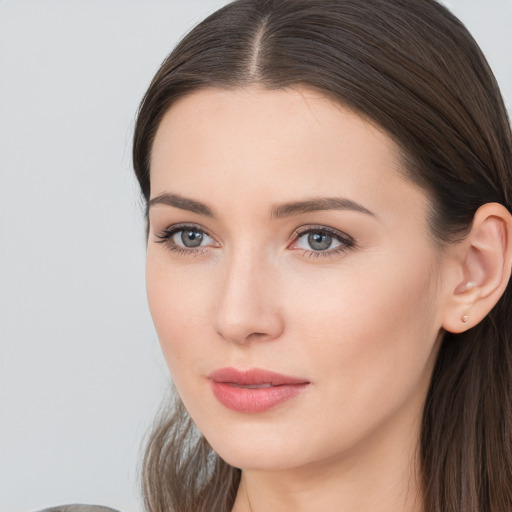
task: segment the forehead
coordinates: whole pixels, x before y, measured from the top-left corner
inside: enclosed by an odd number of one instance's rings
[[[281,138],[289,133],[289,140],[302,136],[313,138],[319,135],[330,139],[342,135],[346,141],[349,131],[353,133],[354,139],[359,136],[378,138],[382,145],[389,145],[390,150],[397,149],[391,139],[377,126],[340,103],[312,89],[300,88],[289,88],[270,90],[257,86],[252,86],[247,88],[227,89],[207,88],[196,91],[181,98],[165,113],[157,131],[157,135],[152,149],[154,154],[161,149],[159,142],[166,138],[165,144],[172,142],[169,137],[207,135],[209,139],[214,139],[215,132],[210,131],[213,125],[223,130],[218,135],[223,137],[231,135],[234,140],[244,135],[265,135],[264,139],[268,139],[282,129]],[[333,126],[339,129],[332,132]],[[343,128],[349,129],[343,134]]]
[[[151,170],[152,178],[163,171],[172,171],[172,164],[188,167],[194,165],[196,173],[212,168],[217,162],[222,161],[222,166],[232,165],[241,170],[251,166],[251,162],[272,163],[294,160],[292,169],[317,172],[320,164],[336,155],[343,158],[347,165],[363,158],[377,160],[397,169],[398,148],[384,132],[341,105],[311,90],[298,89],[267,90],[258,88],[231,90],[207,89],[195,92],[180,99],[164,116],[158,129],[152,149]],[[304,164],[297,169],[297,160]]]

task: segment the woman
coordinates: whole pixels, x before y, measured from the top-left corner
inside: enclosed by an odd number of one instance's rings
[[[149,440],[143,468],[144,500],[149,511],[427,511],[512,511],[510,276],[512,256],[511,180],[512,142],[506,111],[493,75],[477,46],[460,22],[437,2],[427,0],[238,0],[214,13],[183,39],[156,74],[141,104],[134,139],[134,167],[148,206],[147,288],[150,307],[162,348],[181,400],[170,418],[163,418]]]
[[[511,195],[512,137],[506,111],[493,75],[475,42],[458,20],[434,0],[238,0],[214,13],[186,36],[159,69],[141,104],[134,137],[134,168],[148,207],[147,283],[149,304],[164,354],[180,397],[170,413],[163,415],[149,439],[142,469],[145,504],[148,512],[236,511],[504,512],[512,509],[510,274],[512,261]]]

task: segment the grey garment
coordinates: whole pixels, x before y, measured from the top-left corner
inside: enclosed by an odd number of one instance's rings
[[[119,512],[118,510],[103,506],[95,505],[73,504],[68,505],[64,505],[47,508],[37,512]]]

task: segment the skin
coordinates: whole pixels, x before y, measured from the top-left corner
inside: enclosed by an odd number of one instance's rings
[[[396,145],[385,133],[341,106],[313,92],[302,89],[270,91],[254,88],[231,91],[207,89],[183,98],[166,113],[156,135],[151,160],[151,198],[168,192],[208,205],[214,217],[167,204],[153,204],[149,211],[150,229],[147,253],[147,289],[150,308],[162,349],[180,396],[199,429],[223,459],[244,471],[234,512],[283,511],[422,511],[421,492],[418,476],[417,447],[421,415],[454,281],[446,276],[453,271],[453,262],[431,238],[427,225],[428,199],[421,189],[402,177]],[[213,396],[207,376],[216,368],[265,369],[308,380],[311,384],[298,396],[264,413],[246,414],[228,409]],[[372,213],[348,209],[331,209],[271,218],[274,205],[320,197],[348,198]],[[298,228],[316,228],[323,226],[340,233],[343,238],[326,252],[314,251]],[[167,229],[184,224],[207,233],[199,249],[181,248],[181,232],[161,243]],[[347,234],[354,244],[346,247]]]

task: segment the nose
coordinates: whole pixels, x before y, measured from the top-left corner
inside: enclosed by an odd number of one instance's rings
[[[254,254],[238,254],[232,256],[230,262],[226,266],[222,281],[219,287],[220,295],[215,312],[215,327],[219,335],[226,340],[240,344],[258,340],[275,340],[281,335],[284,329],[284,324],[277,293],[279,285],[278,270]]]

